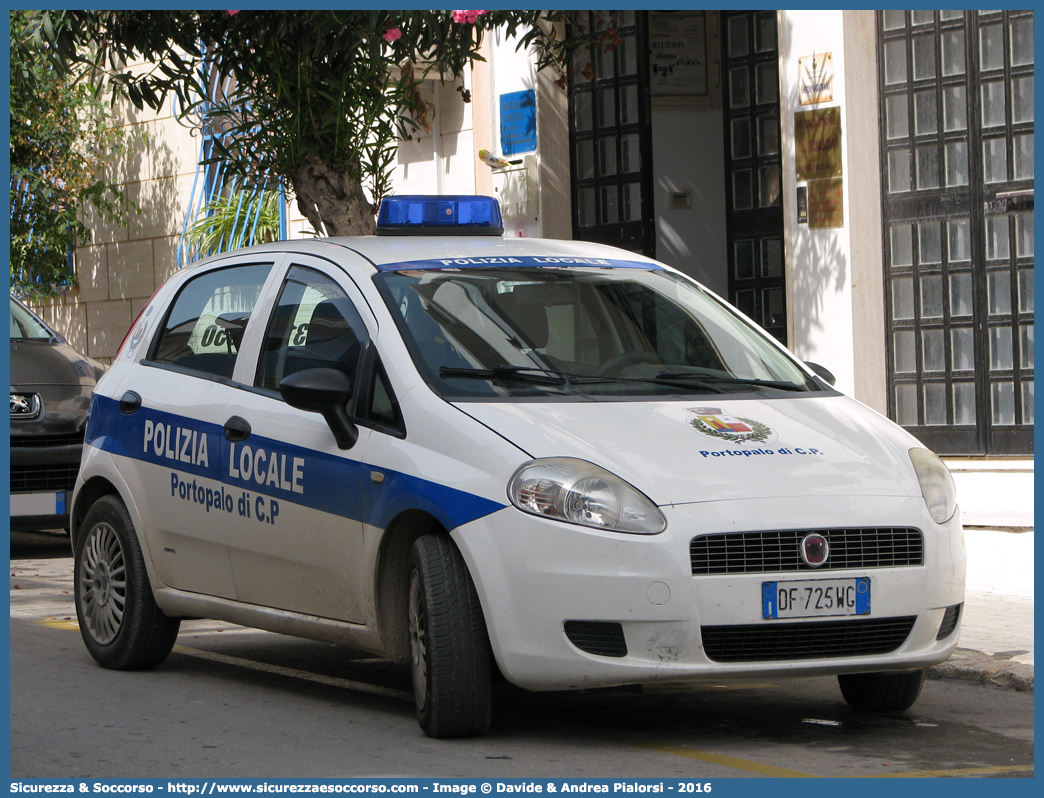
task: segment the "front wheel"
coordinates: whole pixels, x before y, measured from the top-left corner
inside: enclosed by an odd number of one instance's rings
[[[868,673],[839,675],[838,680],[842,694],[847,703],[856,710],[869,712],[898,711],[909,709],[917,700],[925,680],[926,670],[922,669],[916,671],[896,673]]]
[[[439,738],[475,736],[488,730],[492,716],[492,658],[482,611],[474,585],[460,552],[450,538],[444,535],[426,535],[416,541],[411,553],[408,595],[408,623],[413,681],[418,722],[428,736]]]
[[[104,667],[119,670],[145,669],[157,666],[168,656],[174,645],[181,620],[167,617],[156,605],[146,571],[143,556],[127,509],[119,498],[108,494],[95,502],[87,513],[75,549],[74,574],[76,611],[82,637],[90,654]]]

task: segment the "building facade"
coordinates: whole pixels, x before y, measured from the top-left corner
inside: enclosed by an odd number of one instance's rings
[[[400,146],[394,183],[397,193],[486,193],[501,199],[508,234],[601,241],[655,257],[689,274],[733,303],[804,359],[823,365],[837,377],[837,387],[888,416],[943,455],[981,465],[967,468],[1027,473],[1031,492],[1034,431],[1033,12],[1008,11],[813,11],[619,11],[582,14],[577,29],[592,45],[577,52],[565,89],[509,41],[487,38],[485,56],[466,77],[474,102],[464,105],[455,86],[430,80],[427,97],[436,109],[431,130]],[[127,123],[144,141],[125,174],[128,195],[146,211],[118,230],[102,226],[91,245],[76,252],[79,285],[43,311],[80,348],[101,359],[111,358],[136,312],[178,264],[176,254],[198,167],[199,138],[168,115],[128,116]],[[477,156],[481,148],[503,157],[511,166],[491,168]],[[289,236],[304,234],[290,201]]]
[[[475,108],[468,118],[472,154],[482,145],[503,154],[510,125],[497,120],[504,98],[528,87],[534,93],[536,122],[529,206],[511,203],[511,233],[601,241],[641,252],[680,268],[734,303],[804,359],[822,363],[837,376],[839,387],[892,418],[937,451],[951,456],[1028,457],[1033,453],[1033,12],[938,11],[618,12],[590,13],[581,23],[593,46],[577,53],[566,92],[544,82],[507,42],[492,44],[489,73],[475,80]],[[490,170],[473,164],[477,190],[511,190],[510,170]]]

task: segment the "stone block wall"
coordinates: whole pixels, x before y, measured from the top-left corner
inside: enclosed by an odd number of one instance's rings
[[[177,122],[170,103],[158,112],[123,107],[119,118],[126,135],[128,152],[112,177],[129,202],[140,208],[140,213],[128,207],[123,225],[100,219],[92,207],[84,220],[92,232],[92,240],[74,252],[77,283],[59,296],[35,308],[45,320],[66,336],[76,349],[104,363],[110,363],[132,321],[155,291],[177,268],[175,252],[197,166],[199,141],[189,128]]]

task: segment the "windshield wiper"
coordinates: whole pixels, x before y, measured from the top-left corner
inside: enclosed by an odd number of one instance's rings
[[[727,393],[725,389],[712,383],[747,385],[791,391],[807,391],[806,387],[787,382],[735,377],[726,377],[688,372],[664,371],[649,377],[624,377],[600,375],[582,375],[534,366],[498,364],[486,369],[442,366],[438,375],[443,378],[514,379],[544,384],[563,385],[578,385],[608,382],[623,382],[650,383],[692,390],[701,390],[718,394]]]
[[[805,386],[783,381],[764,380],[752,378],[731,377],[703,374],[694,374],[683,372],[664,371],[658,374],[657,378],[673,380],[690,378],[697,382],[709,381],[718,383],[729,384],[750,385],[760,387],[767,387],[782,390],[803,392],[809,390]]]
[[[647,382],[662,385],[692,390],[701,390],[713,393],[726,393],[723,389],[717,386],[708,384],[697,375],[669,372],[661,372],[655,376],[647,377],[627,377],[605,378],[615,380],[633,382]]]
[[[715,393],[725,393],[720,387],[707,384],[698,379],[672,379],[668,376],[658,375],[654,377],[623,377],[603,375],[583,375],[532,366],[518,366],[499,364],[488,369],[441,367],[439,371],[440,377],[457,377],[491,379],[513,378],[541,383],[554,384],[585,385],[609,382],[651,383],[692,390],[697,389]],[[696,375],[679,375],[690,378]]]
[[[570,382],[570,378],[578,376],[533,366],[522,366],[498,364],[487,369],[460,367],[440,367],[439,376],[443,378],[465,378],[496,379],[511,378],[542,383],[547,383],[559,385]]]

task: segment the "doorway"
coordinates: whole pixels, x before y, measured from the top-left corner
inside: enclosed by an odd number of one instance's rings
[[[780,110],[776,12],[663,12],[597,11],[583,14],[579,26],[591,45],[576,51],[569,80],[571,182],[573,201],[573,238],[613,245],[654,257],[685,272],[724,297],[786,345],[787,341],[785,262],[781,192]],[[673,48],[685,53],[684,65],[703,75],[665,78],[659,56]]]

